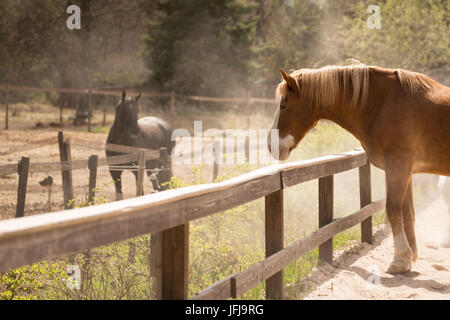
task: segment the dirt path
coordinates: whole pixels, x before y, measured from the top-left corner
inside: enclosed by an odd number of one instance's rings
[[[401,275],[391,275],[385,272],[393,256],[393,243],[390,229],[388,224],[379,227],[376,232],[374,245],[362,244],[356,244],[353,249],[335,253],[335,262],[333,266],[323,264],[318,266],[309,277],[305,279],[303,285],[313,289],[304,299],[450,299],[450,248],[444,248],[439,246],[440,241],[444,238],[447,228],[448,218],[447,209],[443,200],[440,196],[416,215],[416,232],[418,244],[419,256],[411,272]]]

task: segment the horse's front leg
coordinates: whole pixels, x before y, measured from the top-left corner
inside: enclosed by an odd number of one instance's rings
[[[122,171],[114,170],[110,170],[110,173],[112,178],[114,182],[116,194],[116,201],[124,199],[123,198],[122,188],[121,181],[121,177]]]
[[[413,201],[412,178],[409,183],[406,191],[405,200],[403,206],[402,212],[403,216],[403,223],[406,236],[410,247],[412,252],[412,257],[413,261],[416,261],[418,257],[418,253],[416,240],[415,233],[415,213]]]
[[[140,196],[144,195],[144,190],[142,189],[139,195],[138,193],[140,188],[138,174],[139,176],[138,171],[134,171],[134,170],[132,171],[135,177],[136,187],[136,196]]]
[[[413,254],[406,236],[402,216],[403,206],[407,191],[408,185],[411,179],[411,171],[406,169],[407,165],[399,161],[397,161],[386,166],[386,185],[387,189],[386,208],[387,217],[390,223],[392,229],[394,244],[394,257],[387,271],[389,273],[393,274],[406,272],[410,271],[412,266]]]
[[[442,195],[446,204],[448,213],[448,228],[446,237],[442,243],[441,242],[441,246],[446,248],[450,248],[450,179],[447,179],[444,183]]]

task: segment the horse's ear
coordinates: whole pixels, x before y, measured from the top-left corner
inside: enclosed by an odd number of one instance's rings
[[[281,72],[282,77],[285,81],[287,83],[288,89],[289,89],[294,92],[297,92],[297,84],[295,79],[282,69],[280,69],[280,74]]]
[[[142,95],[142,93],[139,93],[137,97],[136,95],[135,101],[138,102],[139,98],[140,99]]]
[[[126,90],[123,90],[122,93],[122,101],[125,101],[126,97]]]

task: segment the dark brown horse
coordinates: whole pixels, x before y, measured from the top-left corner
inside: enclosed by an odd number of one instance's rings
[[[308,131],[312,129],[320,119],[327,119],[336,123],[351,133],[359,140],[371,163],[385,171],[387,191],[386,206],[387,216],[392,228],[394,243],[394,258],[388,269],[388,273],[401,273],[411,270],[412,264],[418,257],[414,226],[415,218],[411,180],[414,173],[429,173],[450,176],[450,88],[445,86],[422,74],[399,69],[386,69],[378,67],[369,67],[358,63],[348,66],[329,66],[319,69],[302,69],[289,74],[281,70],[284,81],[278,86],[277,93],[280,102],[272,125],[273,129],[279,129],[279,157],[283,160],[288,158],[291,150],[296,147]]]
[[[116,106],[114,122],[109,132],[107,139],[107,144],[112,144],[152,149],[158,149],[166,147],[169,156],[176,142],[171,141],[172,130],[169,124],[159,118],[153,117],[145,117],[138,120],[138,102],[141,94],[134,98],[127,98],[124,90],[121,99]],[[160,191],[166,189],[161,185],[171,179],[171,169],[169,166],[168,170],[156,172],[155,178],[151,176],[151,171],[146,171],[153,185],[154,190]],[[110,172],[115,184],[116,194],[116,200],[123,199],[121,179],[122,170],[110,168]],[[161,164],[159,160],[148,160],[146,163],[146,169],[151,169],[160,168]],[[106,149],[106,155],[109,157],[121,154],[117,152]],[[126,166],[134,165],[135,163],[122,164]],[[137,171],[133,171],[135,176],[137,182]]]

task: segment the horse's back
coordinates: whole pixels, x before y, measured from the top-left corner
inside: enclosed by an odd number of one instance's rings
[[[137,146],[149,148],[154,149],[158,149],[164,147],[168,148],[169,153],[170,152],[175,142],[171,141],[172,129],[170,125],[165,121],[159,118],[155,117],[143,117],[138,120],[138,126],[140,130],[137,140]]]

